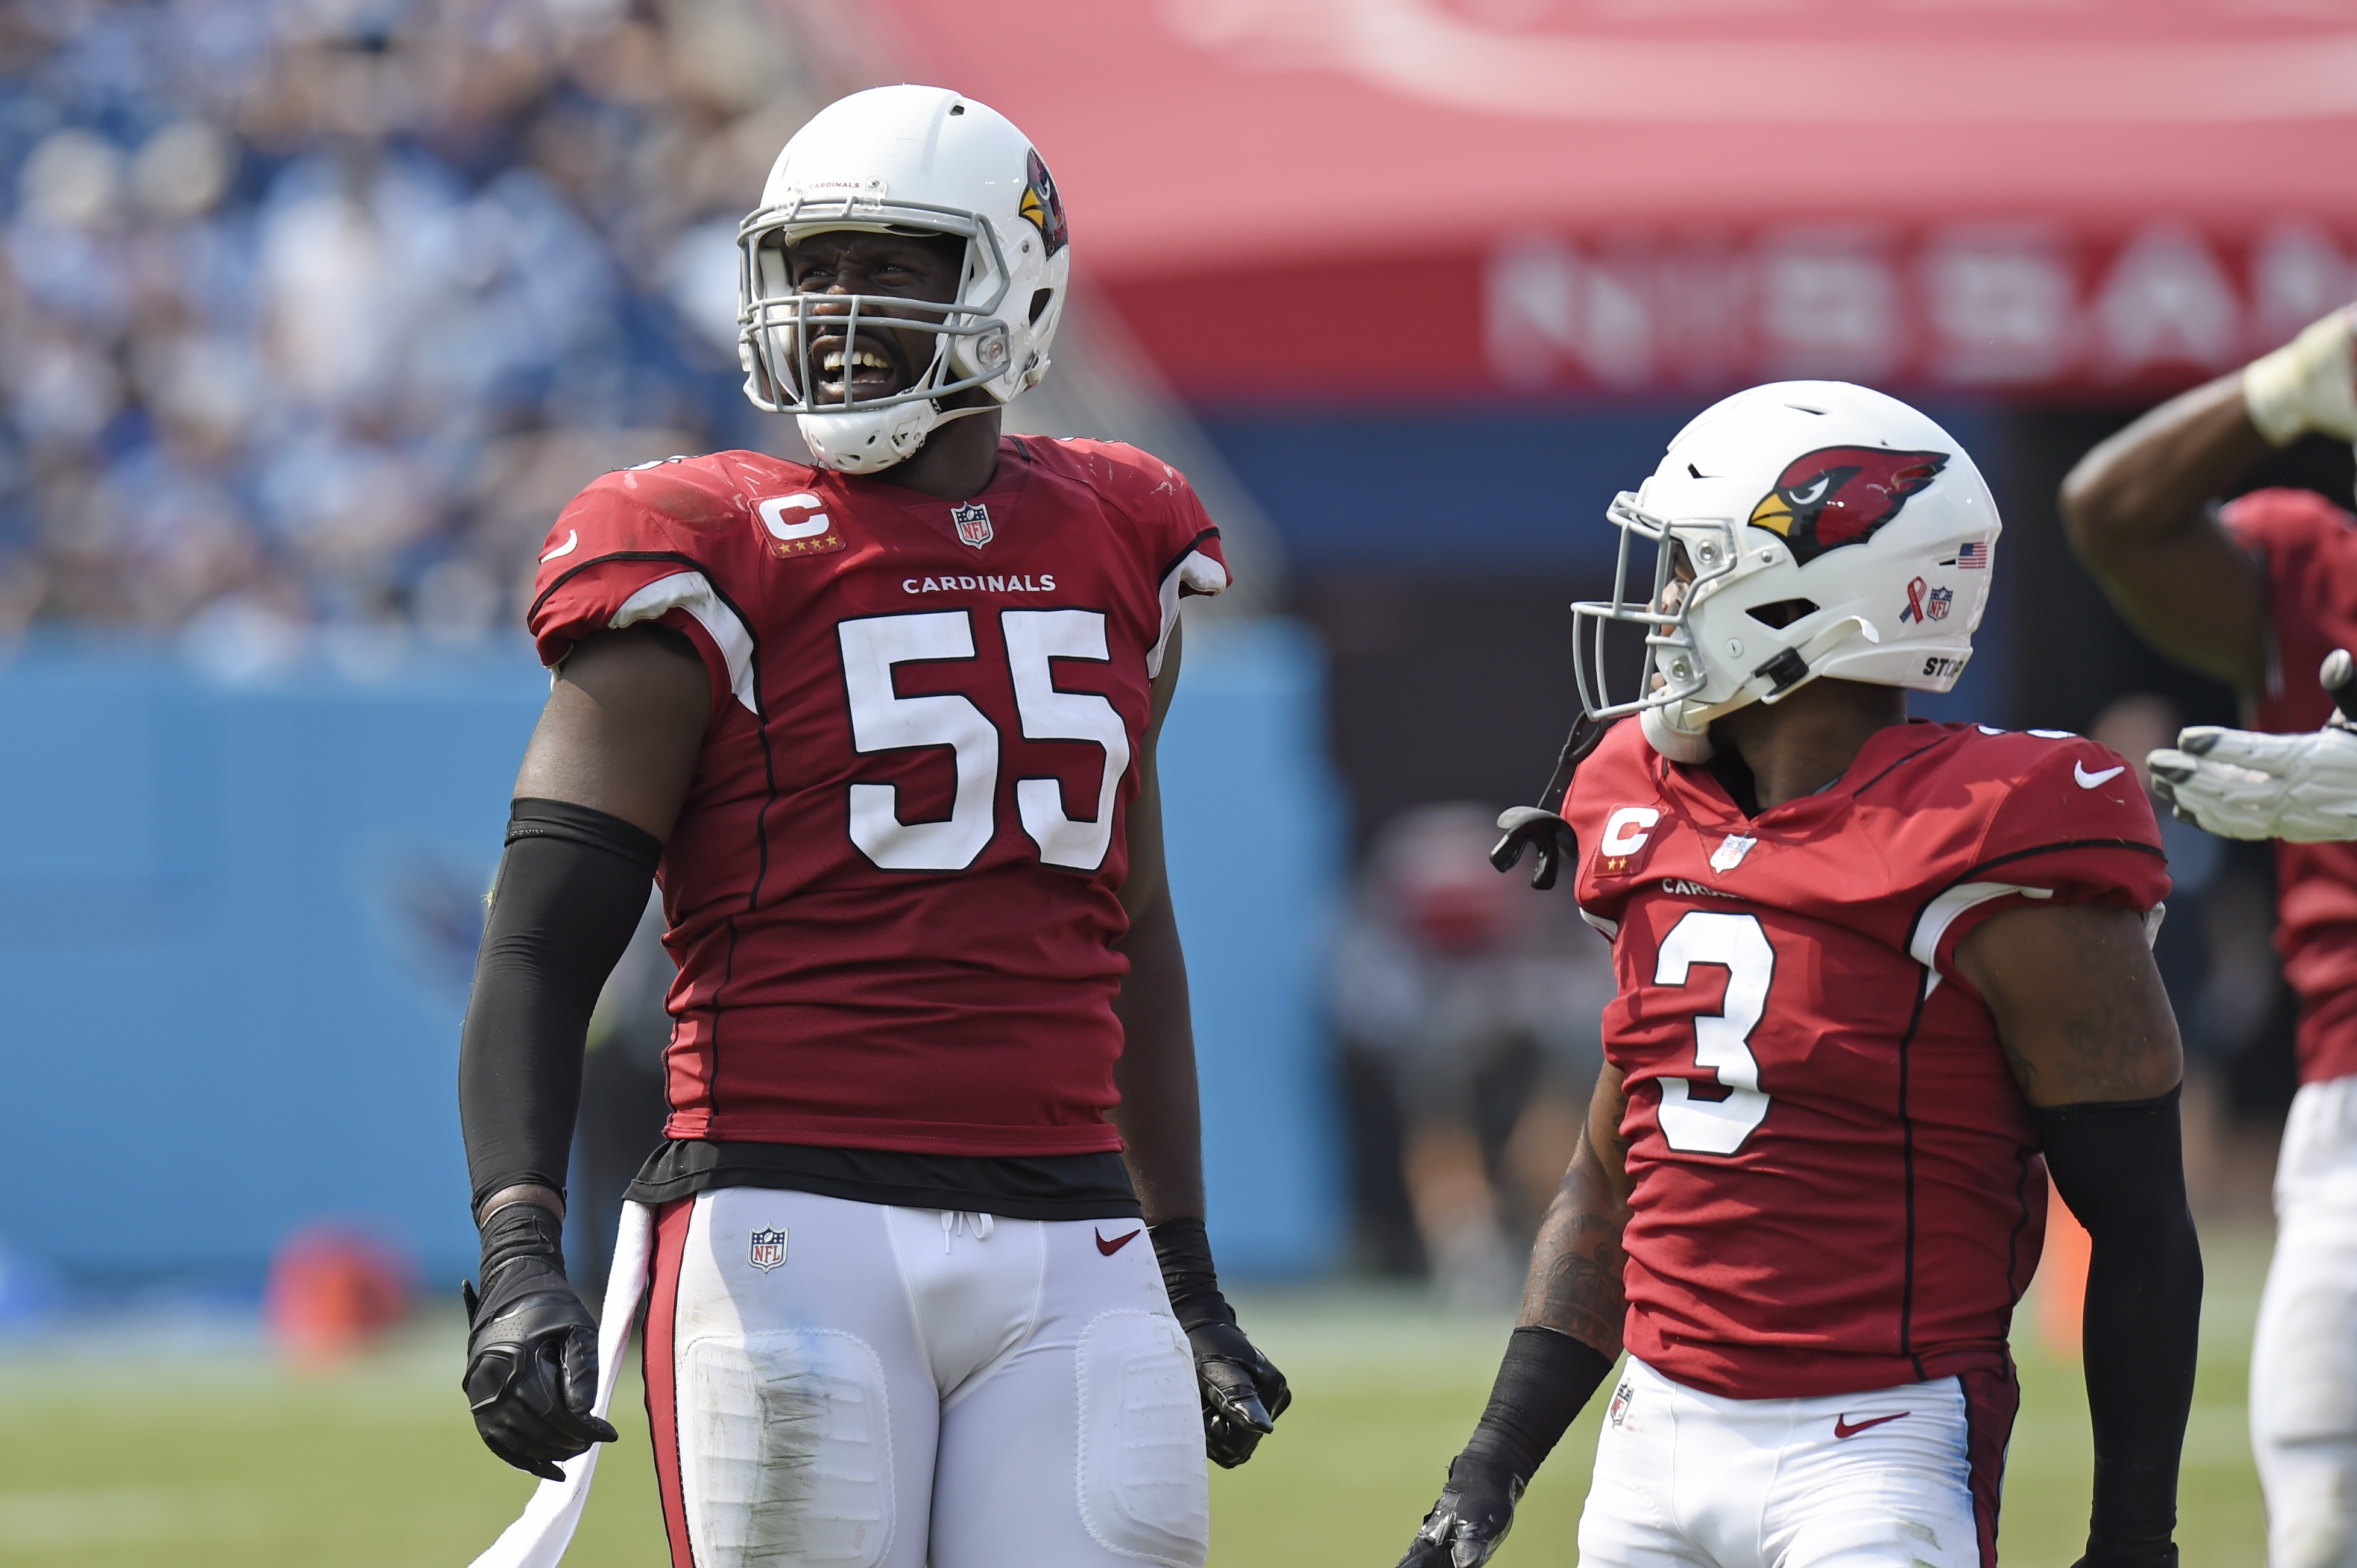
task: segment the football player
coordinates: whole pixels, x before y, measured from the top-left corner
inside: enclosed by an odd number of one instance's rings
[[[999,411],[1045,374],[1071,266],[1065,209],[1039,154],[1001,114],[953,91],[906,85],[855,94],[821,112],[785,147],[740,235],[741,354],[753,403],[796,415],[814,467],[741,450],[649,464],[595,480],[558,516],[543,549],[528,621],[554,684],[523,762],[463,1037],[460,1100],[483,1256],[464,1382],[482,1438],[505,1461],[565,1485],[561,1463],[615,1435],[598,1413],[598,1346],[557,1248],[586,1019],[657,877],[675,961],[666,1134],[630,1194],[652,1235],[644,1369],[673,1563],[967,1567],[1201,1563],[1209,1527],[1204,1457],[1239,1465],[1287,1404],[1286,1382],[1235,1326],[1204,1238],[1198,1100],[1185,970],[1165,866],[1155,750],[1179,669],[1179,599],[1228,585],[1217,532],[1178,472],[1120,444],[1003,437]],[[554,1562],[571,1514],[536,1504],[497,1560]],[[608,1293],[609,1324],[638,1299]]]
[[[2357,647],[2357,519],[2318,493],[2264,488],[2221,506],[2215,498],[2274,450],[2310,434],[2357,440],[2356,314],[2342,309],[2310,327],[2292,343],[2153,411],[2087,455],[2063,484],[2063,514],[2077,553],[2136,629],[2162,654],[2235,686],[2256,733],[2195,728],[2152,758],[2156,780],[2188,819],[2238,838],[2277,838],[2278,948],[2301,1007],[2297,1039],[2299,1079],[2279,1155],[2275,1191],[2278,1228],[2255,1337],[2248,1406],[2275,1568],[2345,1568],[2357,1563],[2357,847],[2332,842],[2357,833],[2352,737],[2332,719],[2334,698],[2308,678],[2335,649]]]
[[[1577,1543],[1586,1568],[1955,1568],[1994,1563],[2001,1465],[2018,1399],[2007,1328],[2041,1250],[2047,1174],[2093,1235],[2085,1366],[2096,1455],[2088,1565],[2173,1564],[2174,1487],[2192,1383],[2201,1273],[2179,1159],[2178,1031],[2147,942],[2169,884],[2146,791],[2118,756],[2072,735],[1909,720],[1908,690],[1946,691],[1965,665],[1990,587],[1998,515],[1971,457],[1933,421],[1881,393],[1837,382],[1760,386],[1716,404],[1679,435],[1644,487],[1610,509],[1622,545],[1615,598],[1574,607],[1582,704],[1589,725],[1620,717],[1575,773],[1560,817],[1543,821],[1542,876],[1567,851],[1581,914],[1611,940],[1619,987],[1587,1129],[1534,1248],[1521,1315],[1486,1411],[1403,1562],[1406,1568],[1473,1568],[1495,1549],[1533,1473],[1620,1358]],[[1616,700],[1603,678],[1607,628],[1642,628],[1648,684]]]

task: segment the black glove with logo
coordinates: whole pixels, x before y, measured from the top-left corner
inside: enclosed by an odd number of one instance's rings
[[[461,1286],[470,1327],[463,1387],[484,1444],[502,1461],[548,1480],[564,1479],[557,1462],[585,1453],[593,1443],[616,1441],[619,1434],[609,1423],[591,1413],[599,1372],[596,1325],[563,1272],[561,1220],[536,1203],[516,1202],[501,1206],[482,1225],[481,1294],[470,1283]]]
[[[1192,1348],[1202,1402],[1208,1456],[1225,1469],[1243,1465],[1290,1403],[1290,1391],[1283,1375],[1248,1339],[1219,1289],[1202,1219],[1179,1218],[1149,1229],[1174,1313]]]

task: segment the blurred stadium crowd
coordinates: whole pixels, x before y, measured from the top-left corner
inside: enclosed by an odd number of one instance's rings
[[[780,16],[759,0],[178,0],[135,5],[28,0],[0,8],[0,184],[9,194],[0,267],[0,636],[52,621],[178,637],[216,663],[264,668],[320,635],[353,648],[475,638],[506,624],[546,520],[581,481],[621,462],[752,441],[734,360],[733,231],[777,149],[823,97]]]

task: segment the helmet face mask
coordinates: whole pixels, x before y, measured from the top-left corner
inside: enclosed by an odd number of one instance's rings
[[[1621,492],[1608,510],[1608,518],[1620,530],[1612,600],[1575,603],[1574,668],[1583,710],[1598,719],[1617,717],[1646,708],[1689,701],[1703,691],[1706,680],[1686,607],[1697,596],[1709,594],[1735,567],[1735,525],[1711,519],[1674,522],[1645,512],[1636,493]],[[1616,622],[1641,627],[1645,649],[1641,690],[1616,702],[1609,682],[1605,628]],[[1641,541],[1654,549],[1649,593],[1640,601],[1629,592],[1633,553]]]
[[[770,413],[866,412],[956,395],[1004,374],[1008,331],[999,316],[1008,286],[994,233],[948,226],[926,231],[864,221],[807,220],[791,209],[755,213],[739,229],[740,335],[750,354],[748,397]],[[941,302],[898,295],[798,291],[791,275],[793,247],[818,235],[845,232],[938,235],[962,241],[958,296]],[[855,396],[846,376],[843,395],[832,399],[818,392],[823,368],[813,362],[812,343],[824,336],[862,337],[895,330],[924,334],[932,339],[932,350],[905,387],[876,397]],[[975,300],[970,285],[979,272],[997,279],[990,294]]]
[[[1706,758],[1710,721],[1754,702],[1773,703],[1819,676],[1946,692],[1964,670],[1988,596],[1991,548],[2002,527],[1987,487],[1961,446],[1933,422],[1894,398],[1841,382],[1789,382],[1751,389],[1706,411],[1673,441],[1660,467],[1639,491],[1618,497],[1607,514],[1620,534],[1612,597],[1575,604],[1575,671],[1584,712],[1599,720],[1637,713],[1656,748],[1682,762]],[[1616,623],[1641,628],[1645,651],[1633,691],[1607,681],[1606,628]],[[1643,546],[1652,549],[1651,574],[1641,571]]]
[[[1010,401],[1043,376],[1069,279],[1068,227],[1060,196],[1039,156],[1014,126],[987,107],[942,89],[903,86],[856,93],[822,111],[788,145],[773,167],[760,205],[738,228],[739,349],[748,399],[766,412],[795,413],[815,460],[824,467],[867,473],[907,459],[942,420],[991,410]],[[946,236],[964,243],[954,297],[940,302],[877,294],[796,292],[789,261],[795,246],[823,233]],[[856,395],[846,368],[840,395],[823,396],[812,344],[840,333],[848,346],[862,333],[918,333],[932,338],[931,357],[888,393]],[[990,401],[946,410],[942,403],[979,388]]]

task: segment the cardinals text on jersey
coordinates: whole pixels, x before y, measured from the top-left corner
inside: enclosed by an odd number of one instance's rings
[[[1587,918],[1613,936],[1620,995],[1604,1017],[1605,1052],[1623,1076],[1632,1215],[1625,1234],[1629,1351],[1675,1380],[1721,1396],[1751,1399],[1829,1395],[2005,1367],[2007,1321],[2040,1251],[2046,1185],[2031,1122],[1984,1005],[1952,966],[1956,943],[1982,919],[2029,898],[2156,908],[2169,886],[2151,810],[2135,775],[2106,749],[2082,739],[1917,722],[1878,731],[1835,785],[1747,818],[1705,767],[1671,765],[1623,724],[1581,768],[1566,812],[1585,850],[1577,897]]]
[[[689,636],[712,680],[711,718],[690,794],[662,865],[677,1023],[668,1057],[669,1137],[974,1155],[1048,1155],[1114,1150],[1112,1069],[1121,1041],[1111,1006],[1121,976],[1126,807],[1138,788],[1135,758],[1180,596],[1227,585],[1217,535],[1184,479],[1157,460],[1119,444],[1005,439],[992,488],[959,504],[741,451],[653,465],[597,480],[558,517],[543,560],[529,624],[547,663],[590,632],[653,618]]]

